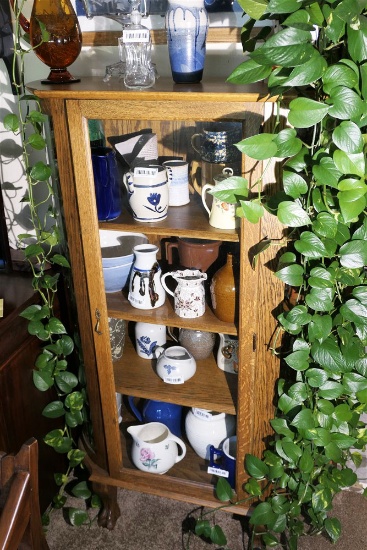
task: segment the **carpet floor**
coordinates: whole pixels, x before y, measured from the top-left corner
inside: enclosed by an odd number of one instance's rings
[[[113,531],[98,527],[95,521],[91,527],[72,527],[65,522],[61,511],[55,511],[51,517],[51,522],[46,537],[51,550],[219,550],[215,545],[207,543],[192,535],[189,541],[186,527],[188,515],[195,509],[193,505],[151,495],[125,490],[119,490],[118,497],[121,514]],[[367,550],[367,501],[360,492],[344,491],[335,497],[333,515],[338,517],[342,524],[342,534],[337,544],[332,544],[322,536],[301,538],[298,550]],[[227,537],[228,543],[227,548],[231,550],[248,550],[248,540],[244,518],[224,512],[216,512],[216,520],[221,526]]]

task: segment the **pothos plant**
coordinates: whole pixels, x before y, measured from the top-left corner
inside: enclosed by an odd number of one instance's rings
[[[357,480],[352,464],[358,467],[362,459],[360,451],[365,448],[367,441],[366,426],[360,415],[367,411],[367,220],[366,216],[367,80],[367,2],[363,0],[269,0],[238,0],[250,19],[242,28],[242,44],[249,57],[236,68],[228,78],[229,82],[243,85],[266,79],[270,95],[277,96],[277,110],[272,130],[245,139],[236,145],[246,155],[267,165],[272,159],[280,164],[282,191],[271,197],[262,192],[262,177],[251,185],[244,178],[232,177],[217,185],[211,194],[223,200],[238,205],[236,214],[256,224],[265,211],[273,213],[286,228],[287,246],[280,258],[275,276],[292,288],[297,298],[289,310],[284,310],[278,317],[279,330],[283,333],[282,359],[286,374],[280,378],[275,389],[276,405],[274,418],[270,422],[275,435],[261,457],[246,455],[244,465],[249,477],[244,487],[254,507],[249,522],[253,528],[252,540],[260,532],[264,546],[295,550],[302,535],[323,533],[334,542],[340,537],[341,523],[331,515],[334,496]],[[226,545],[226,538],[219,526],[207,519],[205,512],[196,523],[196,533],[222,545]],[[233,493],[225,479],[221,479],[216,488],[218,499],[235,504]],[[256,20],[275,20],[274,33],[270,27],[253,27]],[[280,115],[280,106],[286,107],[285,122]]]
[[[27,41],[27,36],[22,36],[19,18],[26,0],[22,0],[14,3],[14,52],[12,78],[18,101],[18,112],[5,115],[4,122],[5,129],[21,136],[24,171],[28,189],[22,201],[28,204],[30,220],[34,232],[19,235],[19,244],[30,267],[33,276],[32,281],[33,287],[40,297],[40,304],[30,306],[22,312],[21,316],[28,320],[28,332],[38,338],[42,343],[42,349],[36,360],[33,372],[33,381],[38,390],[43,392],[53,388],[56,398],[45,407],[42,414],[51,419],[62,418],[60,427],[45,434],[44,441],[58,453],[65,453],[67,457],[67,468],[65,472],[54,474],[55,481],[59,489],[43,518],[45,524],[49,524],[49,514],[52,509],[64,507],[69,493],[90,502],[92,507],[99,508],[100,504],[98,497],[92,494],[85,480],[79,481],[75,474],[77,468],[81,466],[85,453],[79,450],[72,432],[86,421],[86,396],[85,391],[75,372],[75,358],[79,360],[75,344],[77,337],[73,338],[69,335],[62,321],[56,316],[54,305],[62,270],[68,271],[70,267],[68,260],[61,252],[63,247],[63,234],[59,224],[60,216],[52,182],[53,171],[51,166],[42,160],[32,163],[34,151],[46,151],[46,142],[44,134],[45,115],[41,112],[38,100],[34,95],[26,94],[23,80],[25,60],[32,50]],[[74,525],[90,522],[87,510],[67,506],[70,522]],[[43,40],[47,40],[48,34],[43,25]],[[49,205],[43,215],[44,205]]]

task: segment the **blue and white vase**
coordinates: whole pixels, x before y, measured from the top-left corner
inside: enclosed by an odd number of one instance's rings
[[[204,6],[204,0],[168,0],[168,6],[165,20],[167,35],[167,40],[172,76],[175,83],[198,83],[202,80],[206,51],[206,40],[209,24],[209,19],[208,14]]]

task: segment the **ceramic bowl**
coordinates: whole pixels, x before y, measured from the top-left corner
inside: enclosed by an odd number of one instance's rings
[[[143,233],[137,233],[123,232],[111,230],[99,230],[102,255],[102,264],[103,268],[110,268],[125,265],[128,263],[133,261],[134,258],[133,247],[139,244],[144,244],[148,242],[148,238]]]
[[[112,267],[103,267],[103,276],[104,280],[105,292],[118,292],[123,289],[128,282],[133,264],[134,258],[133,258],[122,265],[116,265]]]

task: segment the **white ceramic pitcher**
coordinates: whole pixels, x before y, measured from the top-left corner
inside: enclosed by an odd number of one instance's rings
[[[146,244],[136,245],[133,249],[135,259],[130,276],[129,283],[129,287],[128,300],[133,307],[140,309],[154,309],[159,307],[164,304],[166,294],[161,282],[161,269],[157,260],[158,246],[148,243]]]
[[[134,442],[132,449],[132,460],[135,466],[140,470],[147,472],[158,474],[164,474],[175,464],[183,459],[186,454],[186,446],[183,441],[171,433],[169,429],[164,424],[157,422],[153,422],[142,425],[132,426],[127,428],[128,433],[132,436]],[[180,455],[178,450],[180,446],[182,453]]]
[[[161,221],[167,217],[169,201],[169,182],[167,178],[166,169],[162,166],[154,165],[149,166],[135,167],[133,171],[128,172],[124,174],[123,180],[128,193],[129,204],[135,220],[141,222],[150,222]]]
[[[188,318],[194,318],[202,316],[205,311],[205,290],[203,282],[207,279],[207,274],[203,273],[199,270],[191,270],[187,269],[182,271],[178,270],[174,272],[169,272],[163,275],[161,279],[162,286],[170,295],[174,296],[174,303],[175,313],[181,317]],[[169,276],[173,277],[178,284],[174,292],[171,291],[167,286],[165,280]]]
[[[239,219],[235,217],[236,209],[236,205],[225,202],[213,196],[212,204],[210,209],[207,203],[207,192],[215,189],[215,185],[209,184],[205,184],[202,189],[202,202],[209,215],[209,224],[215,228],[224,229],[234,229],[239,226]],[[214,180],[216,184],[233,175],[233,170],[230,168],[224,168],[221,175],[215,177]]]

